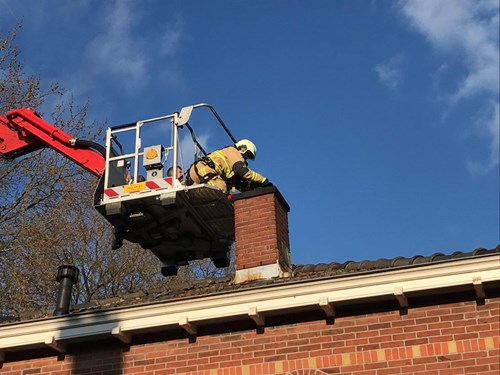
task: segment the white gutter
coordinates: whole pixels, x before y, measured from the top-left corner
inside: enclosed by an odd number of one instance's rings
[[[197,326],[209,320],[222,318],[227,319],[244,316],[255,321],[259,325],[265,325],[265,314],[281,312],[299,307],[315,307],[324,310],[327,316],[334,315],[335,303],[341,301],[354,301],[370,297],[393,295],[403,307],[407,306],[407,295],[413,292],[466,285],[470,285],[476,292],[478,299],[484,297],[483,283],[500,280],[500,254],[491,256],[477,257],[453,261],[446,261],[399,269],[389,269],[384,272],[348,275],[298,283],[287,283],[264,288],[257,288],[216,295],[194,297],[190,299],[159,302],[137,306],[130,306],[111,310],[85,313],[28,322],[21,322],[0,327],[0,362],[7,352],[34,347],[49,346],[63,353],[66,349],[66,341],[99,335],[111,335],[128,344],[133,334],[139,333],[143,330],[176,328],[181,327],[191,334],[196,334]]]

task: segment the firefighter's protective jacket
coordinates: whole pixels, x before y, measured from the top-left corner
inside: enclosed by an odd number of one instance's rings
[[[239,188],[241,181],[244,180],[256,185],[264,185],[268,181],[265,177],[258,173],[249,169],[245,160],[235,146],[228,146],[210,153],[207,158],[203,158],[196,162],[191,166],[189,174],[194,183],[206,183],[211,184],[220,188],[227,193],[227,187],[223,189],[221,178],[228,186]]]

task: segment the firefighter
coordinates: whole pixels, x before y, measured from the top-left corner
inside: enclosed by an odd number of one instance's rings
[[[176,178],[181,182],[183,182],[184,177],[182,168],[179,166],[177,166],[176,171],[177,171],[177,175]],[[172,177],[173,175],[173,167],[170,167],[167,171],[167,177]]]
[[[250,140],[244,139],[239,141],[233,146],[228,146],[215,151],[193,163],[189,170],[189,176],[192,182],[196,184],[204,183],[218,188],[227,194],[229,189],[233,187],[241,191],[245,191],[260,186],[273,186],[267,178],[248,168],[247,163],[248,159],[253,160],[256,156],[256,147]]]

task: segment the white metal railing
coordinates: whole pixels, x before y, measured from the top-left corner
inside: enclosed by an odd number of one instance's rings
[[[142,151],[141,130],[144,125],[170,119],[171,125],[171,139],[172,145],[168,146],[162,145],[167,149],[173,151],[173,165],[176,166],[178,158],[179,147],[177,126],[175,126],[177,115],[177,113],[167,115],[138,121],[135,123],[108,128],[106,134],[106,166],[104,180],[104,187],[106,188],[110,187],[109,181],[110,179],[110,164],[116,162],[123,161],[123,167],[129,159],[133,159],[133,183],[137,183],[137,179],[139,175],[139,168],[141,157],[145,156]],[[134,132],[134,139],[133,152],[122,154],[124,155],[112,156],[113,139],[115,135],[127,132]],[[176,174],[173,178],[177,178]]]
[[[185,125],[190,129],[193,140],[195,143],[195,147],[199,147],[201,151],[205,152],[197,142],[191,128],[188,123],[191,114],[194,109],[204,107],[210,110],[231,140],[236,144],[236,140],[214,108],[210,104],[204,103],[200,103],[192,106],[183,107],[180,112],[138,121],[137,122],[108,128],[106,134],[106,165],[104,179],[104,189],[109,188],[110,184],[111,163],[116,163],[120,168],[122,160],[125,167],[127,160],[133,159],[133,183],[138,183],[137,179],[139,175],[139,163],[144,154],[141,150],[142,149],[141,132],[142,127],[148,124],[166,120],[170,120],[171,130],[171,146],[162,145],[165,150],[172,151],[173,154],[172,167],[175,172],[178,165],[180,149],[180,145],[178,127]],[[126,132],[134,132],[134,145],[133,152],[126,153],[122,155],[112,155],[112,148],[115,135]],[[173,173],[172,178],[177,180],[177,173]]]

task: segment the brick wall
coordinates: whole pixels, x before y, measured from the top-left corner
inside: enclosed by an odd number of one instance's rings
[[[0,371],[1,375],[42,374],[62,375],[81,374],[153,374],[157,375],[172,374],[331,374],[378,375],[401,374],[443,375],[464,374],[498,375],[500,371],[500,298],[486,299],[485,305],[478,305],[474,302],[463,302],[409,309],[407,316],[395,311],[337,318],[333,324],[328,324],[324,319],[265,328],[262,332],[247,330],[232,333],[198,336],[196,340],[185,338],[131,346],[126,350],[118,346],[105,349],[95,349],[95,344],[79,353],[70,353],[59,359],[55,355],[33,360],[6,361]]]
[[[235,220],[236,260],[236,269],[239,270],[273,264],[279,261],[283,270],[289,269],[289,241],[288,218],[289,206],[275,187],[256,189],[250,192],[237,195],[234,200]]]

